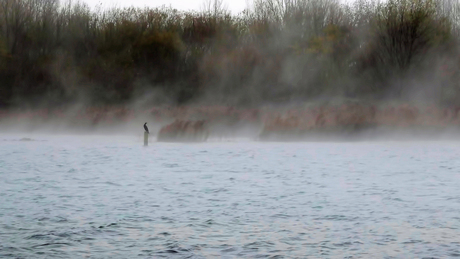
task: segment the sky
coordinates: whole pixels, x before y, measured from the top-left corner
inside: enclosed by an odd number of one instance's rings
[[[128,6],[143,7],[147,6],[150,7],[159,7],[163,5],[170,6],[177,9],[182,10],[195,10],[197,11],[202,10],[204,0],[84,0],[82,1],[88,3],[90,7],[94,7],[98,5],[102,5],[102,7],[130,7]],[[228,0],[224,3],[232,13],[236,14],[240,12],[247,7],[247,0]]]

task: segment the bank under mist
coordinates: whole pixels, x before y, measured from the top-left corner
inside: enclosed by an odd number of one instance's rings
[[[142,142],[144,132],[143,123],[148,122],[150,141],[185,142],[253,140],[262,141],[379,141],[391,140],[396,141],[429,140],[460,140],[460,108],[441,108],[437,106],[409,105],[405,103],[388,103],[380,105],[349,100],[345,102],[329,103],[311,103],[289,107],[267,106],[252,109],[227,106],[161,106],[145,109],[120,107],[102,108],[86,108],[79,106],[66,109],[45,109],[0,111],[0,134],[16,135],[17,140],[41,139],[37,135],[82,135],[127,136],[136,137],[138,142]],[[167,136],[167,140],[160,139],[160,135]]]
[[[361,0],[347,5],[335,0],[254,0],[244,12],[233,16],[225,9],[223,0],[208,1],[202,11],[186,12],[168,8],[127,8],[91,9],[82,2],[60,2],[56,0],[4,0],[0,5],[0,131],[88,132],[121,133],[142,131],[141,125],[148,120],[153,132],[176,120],[206,120],[215,133],[231,135],[249,135],[256,138],[272,135],[302,136],[319,132],[343,133],[369,131],[375,132],[401,130],[411,135],[413,131],[436,133],[447,130],[456,132],[459,124],[460,82],[458,71],[460,63],[460,3],[452,0],[397,0],[383,1]]]

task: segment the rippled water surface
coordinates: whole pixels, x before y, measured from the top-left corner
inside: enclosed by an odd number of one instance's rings
[[[142,139],[131,137],[37,136],[0,136],[0,257],[13,258],[267,258],[449,258],[460,257],[460,142],[273,143],[264,143],[240,141],[193,144],[151,143],[150,147],[142,147]]]

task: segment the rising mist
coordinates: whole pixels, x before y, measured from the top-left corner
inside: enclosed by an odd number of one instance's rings
[[[164,124],[178,118],[215,120],[225,128],[249,121],[251,125],[259,125],[264,130],[274,125],[299,128],[299,123],[290,124],[286,122],[291,115],[281,113],[290,107],[301,110],[295,116],[304,118],[313,113],[311,121],[302,124],[303,130],[316,126],[353,125],[363,123],[371,125],[382,124],[377,117],[405,114],[408,108],[420,113],[431,107],[438,109],[434,114],[445,114],[436,119],[443,121],[447,115],[449,121],[457,118],[457,106],[460,100],[460,81],[456,72],[460,63],[458,45],[460,38],[460,6],[457,1],[409,0],[392,0],[384,2],[363,0],[347,5],[335,0],[254,0],[248,9],[237,15],[230,15],[221,1],[208,2],[201,12],[184,12],[169,8],[132,8],[101,10],[92,10],[81,2],[60,2],[56,0],[4,0],[0,6],[0,104],[5,111],[2,116],[9,119],[21,116],[28,120],[26,128],[31,128],[30,120],[65,120],[65,127],[101,127],[113,119],[118,124],[141,123],[145,120],[154,120]],[[403,103],[413,106],[387,111],[389,106]],[[426,124],[427,119],[417,117],[415,125]],[[394,121],[407,122],[406,114]],[[329,124],[323,117],[334,117]],[[347,106],[351,100],[359,106]],[[180,107],[191,107],[189,113]]]

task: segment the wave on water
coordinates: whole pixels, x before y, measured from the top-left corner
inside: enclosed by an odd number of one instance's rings
[[[0,258],[130,258],[134,256],[145,258],[345,258],[450,258],[460,254],[459,221],[460,183],[458,179],[460,147],[451,142],[267,143],[253,142],[193,144],[156,143],[147,149],[142,146],[142,142],[132,138],[114,141],[110,138],[72,137],[33,137],[29,144],[19,144],[20,136],[0,146],[0,212]]]

